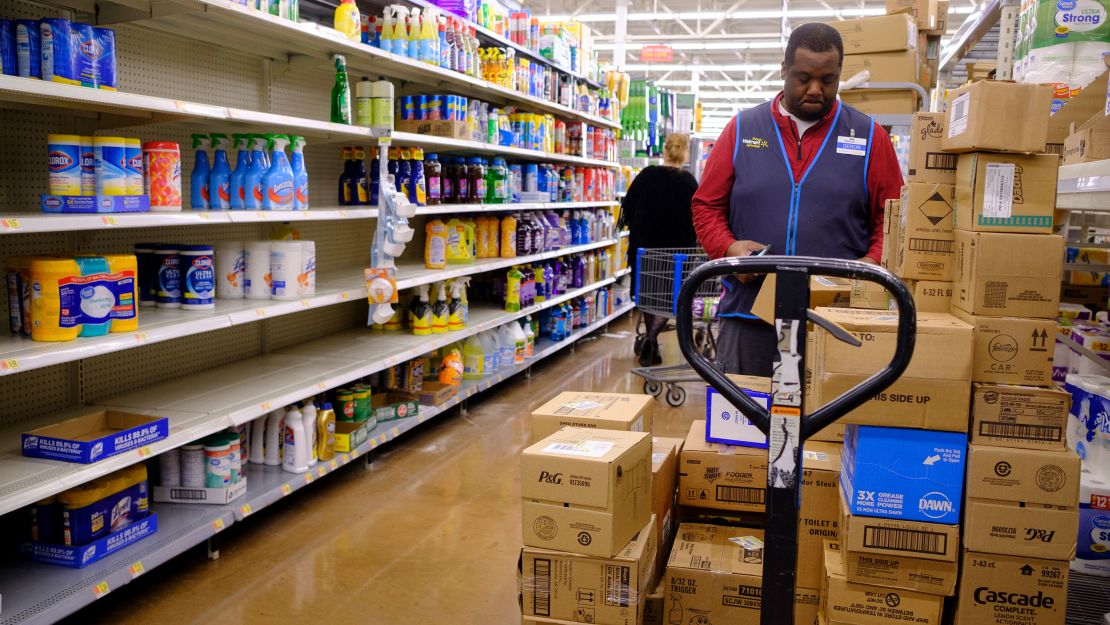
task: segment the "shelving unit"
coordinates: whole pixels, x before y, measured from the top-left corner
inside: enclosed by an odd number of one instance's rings
[[[620,165],[615,162],[564,154],[553,154],[541,151],[497,145],[481,142],[459,139],[455,139],[403,132],[392,132],[392,139],[395,144],[406,146],[417,146],[427,149],[435,149],[439,151],[462,151],[473,153],[513,157],[597,167],[616,167]]]

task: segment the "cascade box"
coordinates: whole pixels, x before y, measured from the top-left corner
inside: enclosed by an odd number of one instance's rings
[[[916,25],[912,17],[906,14],[898,14],[829,22],[829,25],[838,30],[841,35],[845,54],[862,54],[882,52],[891,52],[916,49],[918,37]]]
[[[532,443],[541,440],[565,427],[591,428],[651,433],[655,401],[651,395],[568,391],[561,393],[532,412]]]
[[[519,601],[525,618],[554,619],[576,623],[610,623],[614,625],[637,625],[644,609],[641,597],[649,591],[658,546],[656,542],[655,519],[651,519],[640,531],[613,556],[603,557],[523,547],[518,564]],[[544,624],[552,621],[537,620]]]
[[[917,82],[919,66],[916,50],[904,50],[906,51],[868,54],[853,54],[845,55],[842,66],[842,75],[846,79],[866,70],[870,72],[870,82]]]
[[[942,139],[942,149],[951,152],[969,152],[979,150],[1005,152],[1044,153],[1047,138],[1052,94],[1052,87],[1045,85],[984,80],[969,84],[948,92],[945,120],[946,131]]]
[[[796,586],[795,591],[794,614],[794,625],[817,625],[820,608],[820,588],[807,588]]]
[[[339,453],[348,453],[356,449],[367,441],[369,437],[369,431],[365,426],[367,422],[335,422],[335,451]]]
[[[169,431],[168,418],[110,410],[94,410],[62,422],[38,428],[22,434],[22,452],[23,456],[85,464],[89,464],[116,455],[140,448],[168,437]]]
[[[374,393],[371,398],[371,407],[373,414],[378,423],[417,416],[419,409],[419,400],[416,394],[404,392],[391,391],[384,393]]]
[[[1071,394],[1054,385],[1048,388],[995,384],[975,383],[973,387],[972,416],[970,431],[970,442],[976,445],[1026,449],[1062,451],[1066,449],[1065,429],[1071,402]]]
[[[971,444],[968,452],[967,495],[968,499],[981,499],[1072,507],[1077,506],[1079,491],[1080,459],[1073,450],[1049,451],[1004,448]]]
[[[850,280],[823,276],[812,276],[810,280],[810,308],[841,305],[849,303],[850,298]],[[767,323],[773,325],[775,317],[774,313],[776,286],[776,274],[769,274],[765,278],[753,303],[751,309],[752,314]]]
[[[883,555],[845,550],[841,552],[845,568],[846,577],[849,582],[900,589],[940,596],[952,596],[955,592],[959,569],[957,562],[925,559],[907,556]]]
[[[1063,266],[1064,245],[1063,238],[1057,235],[1031,235],[973,232],[956,230],[956,270],[954,280],[953,306],[971,314],[982,315],[1055,319],[1058,314]]]
[[[1079,511],[1075,506],[1057,506],[995,501],[979,499],[968,499],[964,504],[966,512],[963,539],[964,549],[984,553],[997,553],[1066,561],[1075,557],[1076,552]]]
[[[179,486],[153,486],[153,498],[154,502],[202,504],[225,505],[245,495],[247,490],[247,475],[242,475],[238,482],[222,488],[195,488]]]
[[[949,524],[959,522],[966,460],[967,435],[958,433],[856,425],[845,426],[845,441],[842,457],[841,485],[845,498],[853,515],[883,517]]]
[[[656,520],[655,526],[657,535],[656,540],[661,552],[670,540],[675,521],[673,512],[677,479],[678,457],[684,441],[676,438],[652,437],[651,469],[652,473],[652,501],[651,508]]]
[[[960,526],[955,524],[943,524],[853,515],[843,495],[840,500],[840,543],[846,551],[879,555],[888,555],[951,562],[955,562],[959,553],[960,539]]]
[[[71,546],[34,541],[23,543],[20,547],[21,553],[32,561],[78,569],[83,568],[145,538],[155,534],[158,529],[157,513],[151,512],[149,515],[117,531],[111,533],[91,543],[80,546]]]
[[[939,9],[937,0],[886,0],[886,13],[891,14],[908,11],[914,19],[919,31],[931,31],[937,28],[938,14]]]
[[[974,327],[974,349],[972,365],[972,381],[1037,386],[1051,386],[1052,380],[1056,319],[1033,319],[1014,317],[991,317],[969,314],[958,309],[953,309],[953,314]]]
[[[964,551],[961,563],[961,577],[955,625],[1064,625],[1066,611],[1068,583],[1068,563],[1064,562],[1008,555],[988,554]]]
[[[709,442],[764,448],[768,447],[766,436],[741,412],[711,386],[707,386],[706,405],[706,422],[705,440]],[[728,376],[744,393],[766,409],[770,407],[771,382],[769,378],[728,374]]]
[[[678,502],[683,505],[720,510],[743,512],[764,512],[765,505],[768,465],[767,451],[763,449],[739,446],[732,446],[704,441],[705,424],[701,421],[693,421],[680,455]]]
[[[651,437],[644,433],[580,428],[565,428],[523,451],[521,458],[524,545],[605,557],[617,554],[648,521],[651,515]]]
[[[948,281],[920,280],[904,280],[905,283],[913,298],[917,312],[946,313],[950,312],[953,289],[953,283]]]
[[[801,497],[798,522],[798,549],[795,584],[799,587],[820,588],[822,576],[822,554],[824,540],[839,540],[840,507],[839,502],[839,477],[841,462],[841,446],[836,444],[814,441],[804,443]]]
[[[832,622],[840,621],[857,625],[888,625],[893,622],[906,622],[924,625],[939,625],[944,603],[943,596],[850,582],[847,577],[840,544],[827,540],[823,551],[825,576],[821,594],[821,612]]]
[[[1006,154],[982,152],[959,154],[956,178],[956,210],[955,223],[957,228],[970,231],[1045,234],[1052,233],[1059,163],[1059,157],[1053,154]]]
[[[871,115],[909,115],[918,109],[919,96],[916,91],[905,89],[852,89],[840,92],[840,98],[842,102],[851,106],[863,113]]]
[[[954,222],[953,217],[954,187],[946,184],[910,183],[903,186],[901,193],[901,218],[895,267],[895,274],[902,278],[947,281],[953,278],[955,266]]]
[[[675,544],[671,552],[664,577],[665,609],[669,623],[738,623],[753,622],[760,618],[764,545],[762,530],[740,527],[730,527],[693,523],[682,523],[677,530]]]

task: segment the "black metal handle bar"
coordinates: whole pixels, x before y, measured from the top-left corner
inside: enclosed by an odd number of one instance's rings
[[[677,337],[681,351],[694,370],[707,381],[765,434],[769,434],[770,418],[769,412],[746,395],[720,370],[698,352],[693,340],[692,304],[699,286],[710,278],[735,274],[767,274],[785,272],[801,272],[811,275],[822,275],[873,282],[882,286],[893,295],[899,314],[895,353],[887,366],[804,418],[800,428],[803,441],[849,412],[855,409],[892,384],[907,368],[915,345],[916,311],[911,295],[901,281],[883,268],[865,262],[798,256],[765,256],[754,257],[724,258],[708,262],[691,272],[682,285],[677,306]]]

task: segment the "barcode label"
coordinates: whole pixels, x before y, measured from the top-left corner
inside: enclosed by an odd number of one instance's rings
[[[994,422],[981,422],[978,434],[985,436],[1038,441],[1049,441],[1053,442],[1060,441],[1062,436],[1062,428],[1053,426],[1031,425]]]
[[[925,170],[939,170],[954,171],[957,167],[958,154],[952,153],[930,152],[926,154]]]
[[[911,237],[908,242],[908,248],[912,251],[951,254],[955,251],[955,241],[947,240],[916,238]]]
[[[630,567],[626,566],[606,566],[604,571],[605,577],[605,586],[606,590],[604,599],[605,605],[619,607],[629,607],[630,601]]]
[[[602,441],[586,440],[575,443],[553,443],[542,449],[546,453],[550,453],[583,457],[600,458],[606,455],[616,444],[608,441]]]
[[[727,486],[725,485],[716,485],[716,500],[720,502],[736,503],[741,504],[765,504],[765,489],[759,488]]]
[[[1011,218],[1013,209],[1017,171],[1016,165],[1012,163],[987,163],[986,168],[983,195],[983,216],[987,218],[1006,219]],[[1019,198],[1018,203],[1022,202]]]
[[[207,499],[207,494],[205,489],[171,489],[170,493],[171,499],[194,500],[198,501]]]
[[[951,103],[952,111],[948,129],[948,138],[952,138],[964,133],[967,129],[968,123],[970,92],[959,95]]]
[[[865,526],[864,531],[864,547],[924,554],[944,555],[947,551],[947,535],[942,533],[896,528]]]
[[[1008,282],[1000,281],[987,281],[985,285],[983,297],[983,304],[984,308],[1005,308],[1007,302]]]
[[[544,559],[536,559],[533,563],[533,581],[534,585],[533,606],[533,614],[540,616],[551,616],[550,604],[551,586],[551,565],[550,560]]]

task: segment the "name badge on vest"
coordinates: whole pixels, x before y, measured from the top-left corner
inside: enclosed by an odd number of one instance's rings
[[[860,156],[866,156],[867,139],[863,138],[859,138],[852,136],[837,136],[836,153],[841,154]]]

